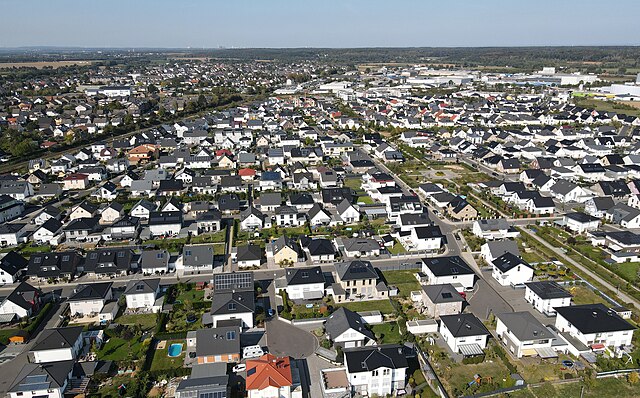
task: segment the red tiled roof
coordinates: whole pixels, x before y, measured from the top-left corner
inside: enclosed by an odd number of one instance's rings
[[[277,357],[271,354],[266,354],[255,360],[248,360],[246,363],[247,374],[246,383],[246,390],[262,390],[268,387],[281,387],[292,386],[293,382],[291,371],[290,357]]]

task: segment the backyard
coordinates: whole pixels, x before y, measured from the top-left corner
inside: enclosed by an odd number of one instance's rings
[[[96,351],[98,358],[102,360],[121,361],[133,361],[138,360],[144,357],[150,340],[148,339],[143,341],[141,336],[134,336],[128,339],[114,336],[108,339],[101,349]]]
[[[155,314],[125,314],[117,318],[114,322],[121,325],[139,325],[142,330],[148,330],[153,329],[156,325],[158,321],[158,316]]]
[[[157,343],[160,348],[156,347],[153,354],[153,358],[150,370],[153,371],[168,370],[180,368],[183,366],[185,352],[184,349],[185,340],[164,340]],[[182,344],[183,348],[181,352],[178,356],[172,357],[169,356],[169,350],[172,344]]]
[[[381,312],[383,315],[388,314],[393,314],[395,311],[395,309],[388,299],[383,300],[361,301],[338,303],[335,304],[336,307],[344,307],[352,311],[357,312],[372,311],[376,310]]]
[[[411,291],[417,291],[422,289],[419,283],[414,274],[420,270],[417,269],[415,270],[386,271],[382,273],[388,285],[396,286],[399,290],[399,296],[404,297],[408,297]]]
[[[381,344],[402,344],[404,340],[400,333],[398,325],[395,321],[386,323],[371,325],[370,328],[377,340],[379,340]]]

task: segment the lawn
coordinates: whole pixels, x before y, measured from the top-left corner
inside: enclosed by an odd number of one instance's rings
[[[352,189],[356,191],[357,191],[361,190],[362,182],[363,181],[359,178],[346,178],[344,181],[344,186]]]
[[[374,202],[372,198],[370,196],[366,195],[364,196],[360,196],[358,197],[356,202],[358,203],[369,204],[373,204]]]
[[[226,239],[226,230],[222,230],[212,234],[205,234],[192,237],[190,243],[194,244],[201,243],[224,243]]]
[[[384,314],[391,314],[395,312],[393,305],[391,304],[389,300],[374,300],[370,301],[347,302],[343,303],[335,303],[336,307],[344,307],[350,310],[355,312],[372,311],[377,310]]]
[[[370,328],[376,337],[379,336],[382,344],[401,344],[403,341],[403,339],[399,332],[399,328],[397,322],[390,322],[386,323],[373,325],[372,324]]]
[[[575,305],[589,304],[598,303],[602,303],[606,305],[610,305],[605,299],[587,287],[585,286],[573,286],[568,288],[568,291],[573,295],[572,302]]]
[[[180,291],[176,297],[175,301],[179,301],[181,303],[185,303],[186,301],[195,302],[204,301],[204,290],[197,290],[192,286],[191,290],[186,290]]]
[[[387,271],[382,273],[388,285],[392,285],[398,287],[399,291],[399,295],[403,297],[408,297],[411,291],[421,290],[421,288],[419,283],[413,274],[418,270],[410,270],[406,271]]]
[[[640,280],[640,263],[636,262],[630,262],[626,263],[623,263],[610,266],[612,270],[622,277],[628,281],[633,282]]]
[[[589,398],[613,397],[620,398],[627,398],[638,397],[638,386],[631,385],[624,377],[618,379],[614,378],[596,379],[591,388],[585,388],[583,398]],[[530,397],[539,398],[562,397],[580,397],[582,387],[584,383],[577,381],[575,383],[556,385],[548,383],[514,393],[510,393],[510,397],[515,398],[526,398]]]
[[[156,349],[153,355],[153,359],[150,370],[152,371],[161,370],[167,370],[179,368],[183,366],[185,351],[185,340],[167,340],[165,348],[161,349]],[[168,356],[168,350],[170,346],[175,343],[179,343],[183,344],[183,350],[179,356],[173,358]]]
[[[120,397],[123,396],[119,394],[118,387],[121,385],[125,385],[126,391],[133,394],[137,391],[138,387],[138,378],[131,375],[123,375],[114,377],[97,392],[97,394],[91,394],[88,396],[95,396],[105,398],[112,398]],[[140,396],[146,396],[146,389],[144,390]]]
[[[406,250],[403,245],[398,242],[397,243],[397,239],[392,247],[387,247],[387,249],[391,254],[395,254],[406,253]]]
[[[493,391],[499,388],[512,386],[514,383],[509,376],[510,373],[506,366],[499,360],[495,360],[491,362],[486,361],[482,363],[478,364],[463,365],[459,364],[447,368],[440,376],[441,381],[453,396],[458,396],[462,394],[469,395],[478,392],[484,392]],[[467,390],[468,383],[471,382],[476,374],[480,374],[483,379],[479,390],[475,391],[476,385]]]
[[[119,317],[114,322],[123,325],[139,325],[143,330],[147,330],[151,329],[155,327],[157,323],[157,314],[127,314]]]
[[[97,351],[98,358],[102,360],[120,361],[141,359],[145,354],[149,342],[145,342],[141,341],[140,336],[134,336],[132,339],[128,340],[118,337],[110,337],[101,349]]]

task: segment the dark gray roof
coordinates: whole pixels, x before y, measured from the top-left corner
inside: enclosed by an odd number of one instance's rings
[[[215,292],[212,299],[211,315],[229,314],[234,314],[250,312],[254,313],[255,307],[255,298],[253,288],[251,291],[229,292]]]
[[[138,294],[149,293],[155,293],[158,289],[160,282],[159,278],[152,279],[144,278],[146,279],[134,280],[129,282],[126,287],[124,293],[126,295]]]
[[[408,368],[408,364],[405,349],[400,345],[394,344],[369,347],[350,348],[344,349],[345,360],[349,373],[368,372],[383,367],[394,369]]]
[[[67,379],[73,368],[75,360],[53,362],[44,364],[26,363],[22,368],[9,389],[9,392],[20,393],[42,390],[46,390],[60,388],[65,385]]]
[[[325,279],[322,270],[319,266],[314,267],[300,268],[286,268],[286,275],[287,285],[298,285],[307,284],[324,283]]]
[[[509,252],[502,255],[494,260],[492,264],[502,272],[507,272],[512,269],[518,266],[524,266],[529,268],[533,268],[528,263],[519,257]]]
[[[331,339],[335,339],[343,333],[351,329],[361,333],[373,341],[374,335],[366,326],[366,324],[360,315],[343,307],[340,307],[330,315],[325,324],[325,329],[327,336]]]
[[[468,264],[459,256],[449,256],[447,257],[423,258],[422,261],[436,277],[455,275],[462,275],[475,274]]]
[[[478,319],[475,315],[468,313],[461,313],[463,314],[449,315],[444,315],[440,316],[440,320],[444,324],[454,337],[476,336],[481,335],[489,335],[490,333],[480,319]]]
[[[73,327],[68,327],[49,329],[43,330],[35,344],[31,349],[31,351],[39,351],[59,349],[72,347],[80,336],[83,330],[83,326],[75,326]]]
[[[422,289],[429,298],[432,303],[437,304],[441,303],[460,302],[464,301],[464,299],[452,284],[439,284],[437,285],[423,285]]]
[[[538,281],[534,282],[525,282],[526,287],[530,289],[539,297],[544,300],[546,299],[567,298],[573,297],[570,293],[562,288],[557,282],[553,281]]]
[[[574,326],[583,334],[602,333],[618,331],[633,330],[637,329],[633,325],[623,319],[614,311],[608,308],[599,302],[598,304],[589,304],[555,308],[556,312],[563,317]]]
[[[378,279],[378,274],[371,263],[372,262],[367,261],[355,260],[348,263],[341,263],[335,264],[336,271],[341,282],[342,281],[353,280],[374,279]]]
[[[259,245],[249,244],[248,245],[238,246],[237,249],[237,257],[238,261],[253,261],[262,259],[262,249]]]
[[[105,299],[111,290],[113,282],[103,282],[101,283],[81,284],[75,289],[73,294],[68,298],[68,301],[77,301],[92,300]]]
[[[207,329],[200,329],[196,331],[196,353],[197,357],[227,354],[240,354],[240,328],[235,326],[225,326],[223,327],[219,327]]]
[[[497,318],[517,337],[519,341],[524,341],[553,338],[553,336],[543,324],[539,321],[528,311],[517,312],[497,314]]]

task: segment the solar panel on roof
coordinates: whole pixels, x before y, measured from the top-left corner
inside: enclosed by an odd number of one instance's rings
[[[256,368],[251,368],[247,370],[247,377],[252,375],[256,373]]]
[[[253,279],[252,274],[247,272],[241,273],[234,273],[220,274],[214,275],[214,291],[224,290],[239,289],[253,289]]]

